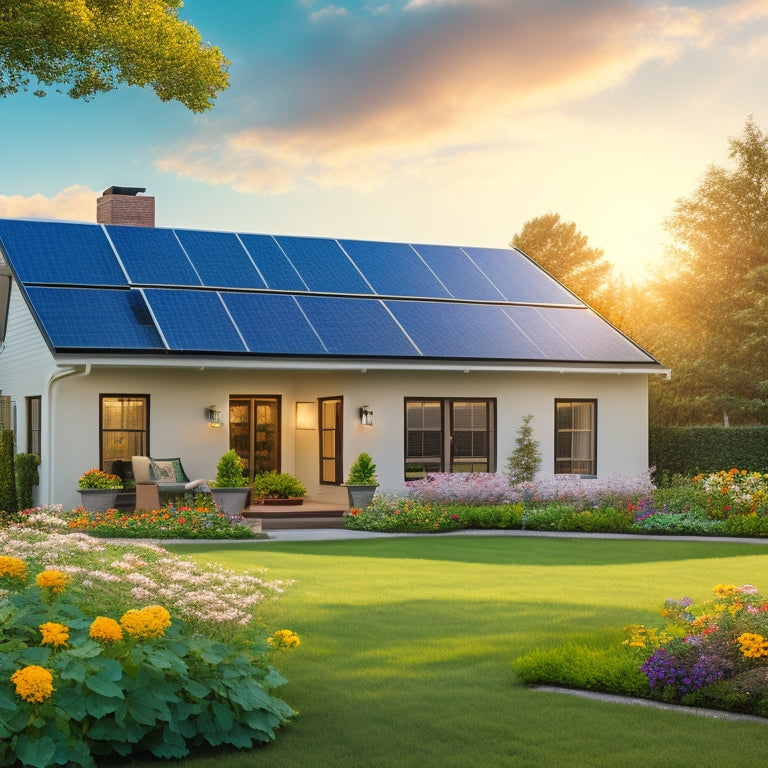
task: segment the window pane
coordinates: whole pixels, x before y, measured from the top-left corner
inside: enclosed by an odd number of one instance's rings
[[[125,480],[131,478],[131,456],[136,455],[148,455],[148,396],[101,396],[101,422],[100,445],[101,469],[116,474]]]
[[[320,400],[320,449],[321,453],[320,466],[320,482],[330,484],[340,484],[343,480],[342,429],[342,414],[343,402],[341,398],[329,398]]]
[[[555,473],[582,474],[592,475],[596,474],[596,401],[556,401]]]

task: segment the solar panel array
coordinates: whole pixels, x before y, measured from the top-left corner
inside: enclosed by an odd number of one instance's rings
[[[148,228],[0,219],[0,246],[49,344],[56,351],[277,355],[290,356],[648,364],[656,361],[588,308],[521,252],[510,250]]]

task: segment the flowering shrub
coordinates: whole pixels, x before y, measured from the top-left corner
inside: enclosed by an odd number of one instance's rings
[[[721,519],[735,515],[756,514],[768,514],[768,474],[732,468],[728,471],[721,471],[707,475],[698,475],[693,478],[693,483],[701,488],[706,496],[707,511],[712,518]]]
[[[103,537],[164,539],[238,539],[253,538],[255,534],[243,519],[234,519],[216,510],[210,497],[202,494],[191,505],[171,503],[158,510],[130,513],[114,509],[101,512],[88,511],[81,507],[74,510],[64,510],[60,504],[21,511],[20,516],[21,524],[41,530],[64,529],[82,531],[94,536]]]
[[[44,537],[31,531],[1,532],[4,555],[0,563],[0,642],[3,648],[0,660],[0,765],[20,764],[39,768],[67,764],[95,768],[95,758],[107,759],[147,751],[162,759],[183,757],[200,744],[247,747],[274,739],[276,729],[293,715],[290,707],[271,693],[284,681],[269,662],[275,650],[300,646],[300,640],[292,630],[280,630],[268,638],[255,627],[241,641],[223,642],[215,621],[204,635],[182,618],[183,610],[172,600],[142,605],[130,595],[130,582],[111,581],[112,592],[87,587],[81,573],[44,567],[56,544],[73,539],[57,554],[82,560],[108,554],[92,539],[90,551],[84,537],[77,535]],[[128,552],[116,561],[139,569],[137,554]],[[145,561],[143,568],[154,577],[153,568]],[[122,602],[133,606],[112,611]],[[109,548],[108,557],[115,558],[116,548]]]
[[[78,488],[83,489],[101,489],[118,490],[123,488],[123,481],[118,475],[107,473],[97,468],[93,468],[86,471],[78,480]]]
[[[385,532],[440,532],[460,529],[461,523],[459,515],[439,504],[435,504],[392,494],[380,494],[375,497],[370,505],[365,510],[351,509],[343,515],[345,528]]]
[[[639,653],[642,660],[640,668],[647,679],[650,697],[687,704],[742,711],[768,717],[768,600],[752,585],[738,586],[720,583],[713,588],[715,598],[697,607],[689,597],[678,600],[667,599],[661,615],[669,621],[665,628],[639,631],[637,624],[627,628],[628,638],[623,644]]]

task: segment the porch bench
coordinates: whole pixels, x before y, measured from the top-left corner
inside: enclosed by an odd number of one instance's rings
[[[191,495],[193,491],[208,492],[208,487],[204,479],[190,480],[185,471],[179,458],[159,459],[143,456],[133,456],[131,461],[136,487],[135,510],[155,510],[161,507],[163,501],[181,495]]]

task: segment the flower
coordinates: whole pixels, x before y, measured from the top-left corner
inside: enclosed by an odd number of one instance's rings
[[[47,622],[39,626],[42,637],[41,645],[50,645],[55,648],[66,645],[69,639],[69,631],[68,627],[62,624],[54,622]]]
[[[298,635],[291,630],[287,629],[275,631],[268,641],[271,645],[277,649],[284,648],[298,647],[301,641]]]
[[[15,693],[26,701],[32,703],[43,703],[50,697],[53,691],[53,677],[50,671],[38,665],[29,665],[15,672],[10,678],[16,687]]]
[[[19,558],[7,556],[0,556],[0,577],[6,576],[17,579],[25,579],[27,575],[27,566],[25,562]]]
[[[125,632],[132,636],[145,639],[162,637],[166,628],[171,625],[170,613],[160,605],[154,605],[139,609],[130,609],[120,618],[120,625]]]
[[[740,647],[739,649],[745,658],[760,658],[768,655],[768,642],[762,635],[754,633],[743,632],[736,640]]]
[[[63,592],[71,577],[58,570],[50,569],[37,574],[36,583],[42,588],[49,588],[53,594],[59,594]]]
[[[78,480],[78,488],[83,489],[95,489],[118,490],[122,489],[123,485],[122,480],[118,475],[107,473],[97,468],[93,468],[86,471]]]
[[[109,617],[97,616],[91,624],[89,631],[89,637],[101,642],[117,642],[122,639],[123,633],[119,623],[115,620]]]

